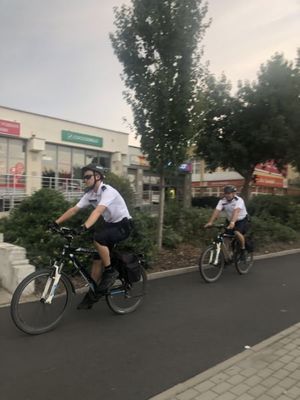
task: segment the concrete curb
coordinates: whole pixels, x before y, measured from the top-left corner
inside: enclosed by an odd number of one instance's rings
[[[250,348],[222,362],[199,374],[189,379],[184,382],[180,383],[169,389],[155,396],[148,399],[149,400],[168,400],[175,397],[176,395],[209,379],[213,376],[220,373],[224,370],[228,368],[246,358],[262,350],[285,337],[291,334],[295,331],[300,328],[300,323],[298,323],[283,331],[282,331]]]
[[[196,271],[198,270],[198,266],[190,266],[190,267],[174,269],[163,271],[151,273],[148,274],[148,279],[150,280],[168,277]],[[254,260],[258,260],[271,258],[283,256],[293,254],[300,253],[300,249],[292,249],[290,250],[285,250],[278,252],[254,256]]]
[[[152,280],[170,277],[187,273],[193,272],[198,270],[198,266],[191,266],[189,267],[181,268],[168,270],[164,271],[149,273],[147,274],[148,280]],[[292,249],[290,250],[286,250],[274,253],[270,253],[261,255],[254,256],[254,260],[266,259],[271,258],[283,256],[293,254],[300,253],[300,249]],[[2,297],[0,294],[0,308],[4,307],[9,306],[12,295],[7,292],[6,291],[7,295],[5,297],[5,293],[2,293]],[[78,293],[83,293],[88,289],[84,288],[80,288]],[[3,291],[0,286],[0,292]]]

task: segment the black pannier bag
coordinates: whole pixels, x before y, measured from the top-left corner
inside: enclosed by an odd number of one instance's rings
[[[246,236],[245,237],[245,246],[246,250],[250,253],[254,252],[254,242],[252,237]]]
[[[133,253],[121,253],[120,256],[123,266],[126,275],[130,283],[138,282],[140,280],[141,276],[141,265],[138,256]]]

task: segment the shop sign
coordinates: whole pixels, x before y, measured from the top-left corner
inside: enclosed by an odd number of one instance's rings
[[[131,155],[130,157],[130,161],[131,165],[146,166],[148,167],[150,165],[149,162],[144,155]]]
[[[179,171],[181,172],[192,173],[192,163],[188,162],[190,163],[184,163],[179,166]]]
[[[20,124],[16,122],[12,121],[2,120],[0,120],[0,134],[5,134],[9,135],[20,136]]]
[[[272,175],[268,176],[260,175],[256,174],[255,184],[256,186],[273,187],[281,188],[284,187],[284,179],[283,177],[273,176]]]
[[[61,133],[61,140],[64,141],[81,144],[99,147],[103,147],[103,138],[95,136],[88,135],[80,133],[70,131],[62,130]]]

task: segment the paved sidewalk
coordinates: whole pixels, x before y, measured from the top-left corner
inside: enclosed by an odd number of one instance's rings
[[[300,399],[300,323],[297,324],[256,345],[202,373],[148,400],[283,400]]]

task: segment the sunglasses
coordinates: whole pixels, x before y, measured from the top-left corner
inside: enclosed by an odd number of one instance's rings
[[[94,175],[92,174],[88,175],[85,175],[83,178],[83,180],[88,180]]]

